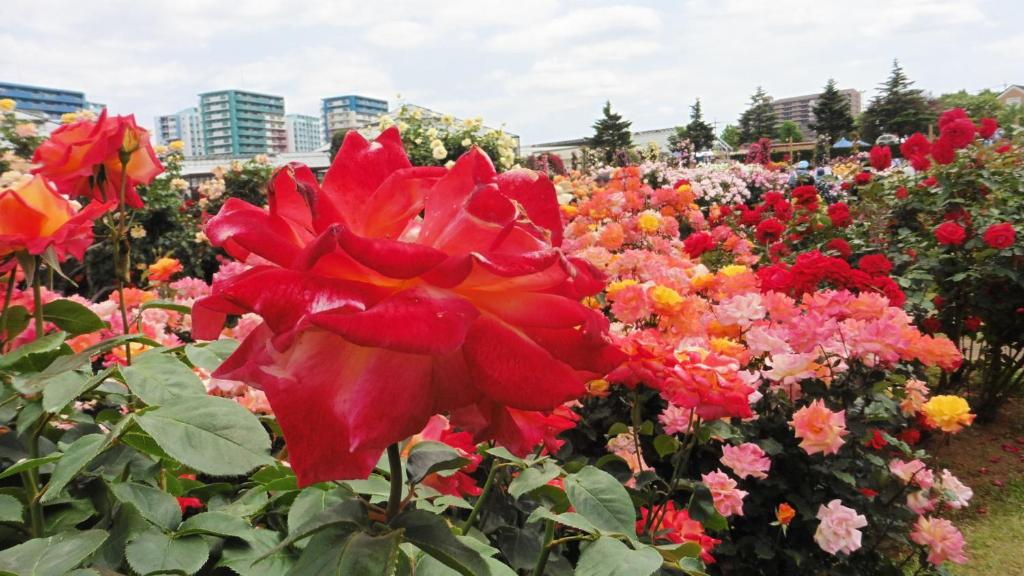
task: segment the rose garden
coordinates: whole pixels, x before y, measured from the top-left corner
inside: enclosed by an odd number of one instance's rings
[[[765,150],[745,161],[694,163],[655,151],[572,166],[552,155],[518,160],[501,133],[408,117],[368,138],[350,131],[323,176],[298,163],[272,169],[263,158],[227,167],[196,188],[181,178],[181,152],[155,146],[131,116],[77,115],[44,139],[18,124],[11,102],[0,101],[0,290],[0,573],[45,575],[178,574],[535,575],[946,574],[972,557],[960,525],[977,490],[933,454],[1017,408],[1024,381],[1024,131],[954,108],[941,113],[931,131],[831,160],[830,178],[807,184]],[[1003,446],[1007,461],[1020,459],[1020,438]]]

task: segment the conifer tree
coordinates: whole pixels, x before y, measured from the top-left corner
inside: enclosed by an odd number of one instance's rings
[[[771,97],[759,86],[752,96],[748,109],[741,116],[739,120],[740,143],[747,143],[754,142],[761,138],[774,138],[776,131],[777,117],[774,110]]]
[[[617,158],[625,157],[632,145],[630,126],[632,122],[624,120],[621,114],[612,112],[610,101],[606,101],[602,111],[603,116],[593,124],[594,134],[589,143],[607,163],[611,163]]]
[[[697,99],[695,103],[691,108],[691,118],[690,122],[686,127],[686,133],[688,137],[697,151],[701,151],[709,149],[713,146],[715,138],[714,129],[709,123],[705,122],[703,118],[700,99]]]
[[[854,120],[851,114],[849,98],[838,90],[834,79],[830,78],[821,94],[818,98],[813,108],[814,120],[810,127],[820,136],[827,136],[829,143],[833,144],[840,139],[848,136],[854,127]]]
[[[908,79],[898,61],[894,59],[892,72],[886,82],[879,86],[879,93],[865,111],[861,120],[861,138],[872,143],[881,133],[893,133],[899,136],[905,136],[917,132],[927,132],[929,125],[936,117],[922,90],[911,88],[914,83]]]

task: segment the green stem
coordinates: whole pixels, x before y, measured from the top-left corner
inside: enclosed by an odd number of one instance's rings
[[[117,291],[119,298],[119,308],[125,336],[130,333],[130,329],[124,293],[125,281],[130,273],[130,253],[128,248],[126,196],[127,178],[127,158],[121,158],[122,172],[119,193],[118,216],[117,232],[114,241],[114,263]],[[125,356],[126,364],[131,365],[131,342],[125,342]],[[122,241],[125,243],[124,250],[120,250]]]
[[[482,491],[468,517],[462,526],[462,534],[468,534],[480,512],[483,504],[486,500],[492,488],[495,476],[498,470],[504,466],[501,464],[493,463],[486,478]]]
[[[26,489],[26,493],[29,510],[31,532],[34,538],[43,537],[44,525],[42,505],[38,502],[39,493],[39,482],[38,469],[31,469],[22,474]],[[33,314],[35,322],[35,340],[43,337],[43,316],[41,290],[40,259],[37,255],[32,287],[33,291]],[[39,458],[39,447],[38,440],[47,420],[43,419],[42,424],[28,431],[27,437],[30,459]]]
[[[39,500],[39,484],[38,469],[34,468],[21,473],[22,478],[25,485],[27,502],[29,511],[31,534],[33,538],[41,538],[44,534],[44,520],[42,506]],[[48,421],[44,418],[40,426],[29,431],[28,437],[29,459],[39,458],[39,446],[38,441],[39,435]]]
[[[14,265],[8,277],[2,313],[0,313],[0,336],[6,338],[7,324],[8,319],[7,315],[12,299],[14,286],[16,279],[17,264]],[[2,353],[2,346],[7,343],[3,340],[0,340],[0,353]]]
[[[33,314],[35,322],[35,339],[40,339],[43,335],[43,316],[41,290],[40,257],[36,257],[36,269],[33,278]]]
[[[398,513],[400,508],[403,482],[403,475],[400,451],[398,444],[396,443],[389,446],[387,450],[390,474],[390,493],[386,511],[386,517],[388,521],[394,518]]]
[[[545,522],[545,539],[539,556],[533,571],[533,576],[542,576],[552,548],[551,544],[554,539],[555,527],[554,520],[548,519]]]

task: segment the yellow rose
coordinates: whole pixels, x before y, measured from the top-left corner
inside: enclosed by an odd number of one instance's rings
[[[0,110],[7,112],[12,111],[16,108],[16,103],[14,100],[7,98],[3,99],[0,99]]]
[[[933,397],[925,403],[922,409],[929,425],[948,433],[956,433],[973,422],[975,415],[970,413],[969,403],[962,397],[951,395],[940,395]]]

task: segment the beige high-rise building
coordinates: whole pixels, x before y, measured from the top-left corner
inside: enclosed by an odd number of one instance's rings
[[[798,124],[805,137],[809,139],[815,135],[815,131],[810,127],[814,122],[813,108],[821,94],[813,94],[776,99],[772,102],[779,124],[785,121],[792,121]],[[861,93],[854,89],[845,89],[838,91],[849,99],[851,115],[855,117],[861,112]]]

